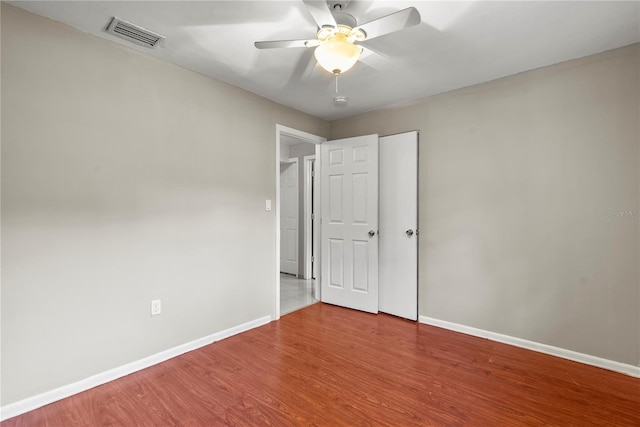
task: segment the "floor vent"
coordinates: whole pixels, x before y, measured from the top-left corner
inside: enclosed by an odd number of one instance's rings
[[[124,39],[136,44],[150,48],[156,48],[165,37],[128,22],[115,17],[113,17],[106,30],[107,32]]]

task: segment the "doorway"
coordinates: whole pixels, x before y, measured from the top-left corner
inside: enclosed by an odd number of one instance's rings
[[[319,243],[319,231],[313,215],[317,210],[318,197],[314,197],[317,193],[314,177],[317,173],[315,159],[318,144],[324,142],[326,138],[276,124],[276,159],[277,163],[275,212],[277,225],[276,230],[276,296],[273,318],[277,320],[280,316],[299,309],[319,300],[320,295],[317,284],[320,275],[313,273],[317,270],[320,260],[313,249]],[[294,217],[298,224],[294,228]]]
[[[376,147],[358,137],[324,143],[327,139],[276,124],[276,155],[277,165],[283,157],[289,162],[289,148],[281,148],[281,142],[292,138],[294,143],[315,144],[315,156],[311,154],[298,159],[299,169],[305,180],[301,187],[309,188],[311,182],[311,202],[304,196],[300,197],[300,210],[305,212],[304,229],[300,234],[298,279],[302,280],[310,275],[315,278],[313,296],[317,300],[355,308],[356,304],[349,304],[340,296],[331,300],[331,294],[322,291],[330,282],[334,289],[343,288],[342,279],[348,277],[356,282],[349,285],[363,295],[379,294],[366,311],[382,311],[412,320],[417,319],[417,177],[418,133],[414,131],[375,139]],[[361,196],[377,182],[377,169],[368,172],[360,169],[367,164],[377,164],[378,144],[383,158],[380,173],[386,184],[381,187],[380,201],[385,206],[380,211],[380,225],[371,215],[380,208],[365,204]],[[349,250],[342,250],[346,239],[336,237],[327,241],[330,233],[322,227],[341,225],[344,212],[352,217],[352,224],[364,230],[366,235],[350,236],[353,247]],[[276,261],[279,266],[281,237],[280,226],[280,170],[276,174]],[[281,281],[289,282],[287,275],[281,280],[279,267],[276,272],[276,298],[273,319],[277,320],[291,309],[282,310]],[[348,167],[347,175],[336,170],[332,180],[330,170]],[[370,271],[369,266],[379,262],[383,265]],[[369,247],[375,249],[375,257],[369,256]],[[378,256],[378,235],[382,250]],[[346,179],[349,185],[337,185]],[[309,254],[314,257],[310,263],[308,258]],[[326,199],[329,203],[322,203],[320,199]],[[327,168],[319,167],[326,162]],[[378,272],[382,281],[378,283]],[[345,155],[345,148],[351,150]],[[352,260],[342,257],[351,256]],[[326,222],[321,220],[326,215]]]

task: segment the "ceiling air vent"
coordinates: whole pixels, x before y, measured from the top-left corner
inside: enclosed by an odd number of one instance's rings
[[[113,17],[107,28],[107,32],[124,39],[136,44],[150,48],[156,48],[165,37],[133,24],[115,17]]]

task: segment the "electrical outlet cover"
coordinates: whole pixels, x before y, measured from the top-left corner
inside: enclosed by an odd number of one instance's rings
[[[153,316],[161,314],[161,300],[157,299],[158,300],[152,300],[151,303],[151,315]]]

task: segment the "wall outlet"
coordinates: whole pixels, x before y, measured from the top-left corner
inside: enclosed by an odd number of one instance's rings
[[[161,299],[151,300],[151,316],[160,315],[161,313]]]

